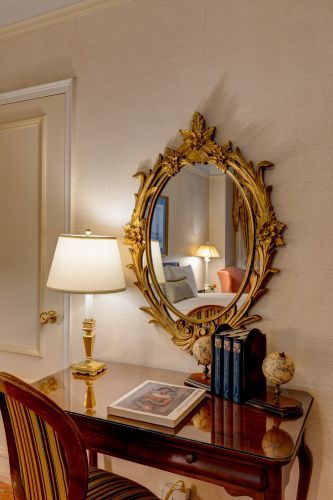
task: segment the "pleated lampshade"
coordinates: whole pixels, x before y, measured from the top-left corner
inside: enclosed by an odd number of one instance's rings
[[[206,244],[202,245],[200,245],[195,254],[195,255],[200,257],[217,258],[221,256],[215,246],[207,242]]]
[[[87,235],[71,235],[65,234],[59,236],[50,271],[47,283],[48,288],[69,293],[83,293],[87,294],[106,293],[121,291],[126,288],[117,240],[115,237],[90,235],[87,231]]]

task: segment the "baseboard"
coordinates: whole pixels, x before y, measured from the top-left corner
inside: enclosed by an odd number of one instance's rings
[[[9,467],[8,454],[7,448],[2,446],[0,446],[0,481],[2,481],[6,483],[11,483]]]

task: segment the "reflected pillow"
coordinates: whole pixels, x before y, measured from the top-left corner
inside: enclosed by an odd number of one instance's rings
[[[184,279],[180,279],[172,281],[167,281],[161,286],[169,302],[173,303],[178,302],[182,300],[195,297],[193,291],[187,278],[182,278]]]
[[[171,271],[170,270],[173,266],[166,265],[164,266],[163,267],[165,278],[166,281],[172,280],[173,278],[171,274]]]
[[[194,297],[198,296],[198,290],[193,270],[190,264],[186,266],[173,267],[171,265],[169,269],[172,279],[178,279],[187,278],[188,281],[193,292]]]

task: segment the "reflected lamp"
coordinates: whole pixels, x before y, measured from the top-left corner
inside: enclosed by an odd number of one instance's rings
[[[205,266],[205,282],[204,284],[205,288],[209,288],[208,273],[208,264],[211,258],[217,258],[221,256],[215,246],[207,242],[207,243],[199,246],[195,253],[196,256],[204,258]]]
[[[122,291],[126,288],[117,240],[116,237],[91,235],[91,230],[87,230],[84,235],[76,235],[64,234],[59,236],[46,286],[51,289],[67,293],[85,294],[85,318],[83,322],[83,338],[86,355],[86,360],[72,365],[73,373],[94,376],[106,369],[106,364],[93,359],[93,352],[95,340],[95,328],[96,324],[93,318],[93,294],[109,293]]]

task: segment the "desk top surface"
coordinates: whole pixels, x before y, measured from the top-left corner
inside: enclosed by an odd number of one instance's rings
[[[66,411],[90,418],[102,419],[116,425],[142,429],[161,435],[167,435],[194,442],[212,445],[256,456],[261,458],[277,460],[286,460],[293,456],[298,445],[314,398],[306,392],[282,389],[284,395],[300,400],[303,406],[303,415],[295,419],[281,419],[261,410],[233,403],[217,397],[209,397],[202,403],[174,429],[124,418],[107,416],[107,406],[146,380],[156,380],[173,384],[183,384],[186,377],[186,373],[133,365],[114,363],[107,363],[107,370],[92,381],[87,378],[76,379],[69,368],[36,382],[35,386],[47,395]]]

